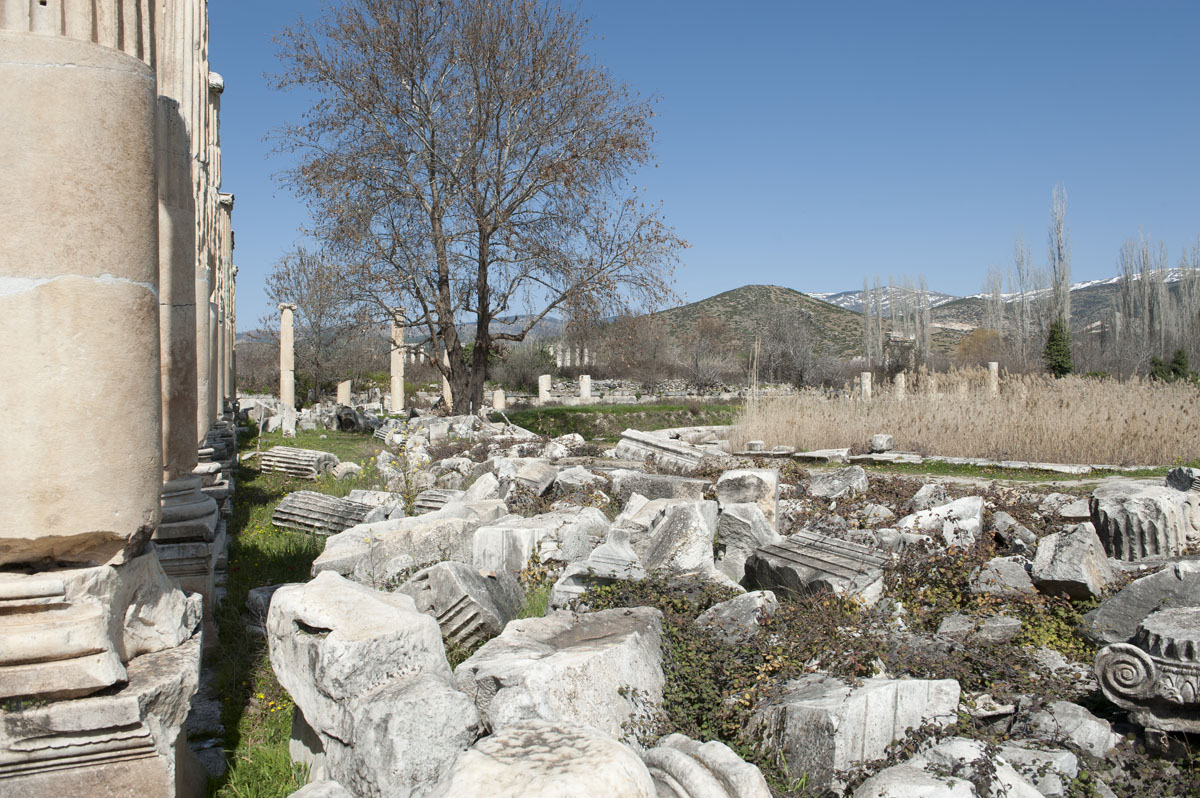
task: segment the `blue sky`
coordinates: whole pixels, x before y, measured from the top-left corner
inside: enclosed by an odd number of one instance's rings
[[[1044,264],[1048,208],[1055,183],[1067,186],[1074,281],[1114,276],[1120,243],[1142,231],[1166,242],[1172,267],[1200,233],[1200,67],[1194,57],[1200,2],[835,2],[820,3],[597,0],[570,6],[590,20],[595,58],[642,95],[659,95],[655,168],[635,178],[663,203],[669,221],[690,244],[677,275],[677,292],[691,302],[748,283],[773,283],[809,292],[855,289],[865,276],[925,275],[931,288],[955,294],[977,293],[989,266],[1008,267],[1018,231],[1030,243],[1035,264]],[[299,240],[306,209],[271,177],[288,163],[273,155],[264,135],[283,121],[298,119],[305,107],[303,97],[271,91],[262,73],[278,70],[272,35],[299,15],[315,16],[322,4],[311,0],[210,0],[211,65],[226,78],[222,107],[223,190],[234,193],[240,329],[253,329],[267,308],[262,281],[276,259]]]

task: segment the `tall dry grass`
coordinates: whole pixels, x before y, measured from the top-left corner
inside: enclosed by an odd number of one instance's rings
[[[861,450],[874,432],[894,435],[896,449],[935,455],[1047,462],[1153,466],[1200,460],[1200,390],[1195,385],[1135,380],[1125,382],[1069,377],[1061,379],[1032,375],[1002,378],[999,397],[987,396],[985,372],[962,372],[910,381],[904,400],[877,385],[870,402],[848,397],[831,398],[819,391],[805,391],[796,396],[748,402],[730,437],[735,451],[743,449],[748,440],[764,440],[768,446],[791,445],[801,450],[849,447]]]

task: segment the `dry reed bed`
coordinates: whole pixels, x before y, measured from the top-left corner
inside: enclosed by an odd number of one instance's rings
[[[877,387],[873,401],[864,402],[855,398],[830,398],[814,389],[795,396],[749,402],[730,435],[734,450],[742,450],[748,440],[764,440],[768,446],[791,445],[801,450],[846,447],[862,450],[873,433],[893,434],[897,450],[935,455],[1047,462],[1160,466],[1200,460],[1200,390],[1195,385],[1135,380],[1123,382],[1072,377],[1015,376],[1002,379],[998,398],[987,397],[984,372],[937,375],[936,384],[927,377],[909,388],[903,401]]]

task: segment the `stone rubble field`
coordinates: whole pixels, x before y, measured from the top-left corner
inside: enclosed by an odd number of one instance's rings
[[[1200,482],[1190,469],[1175,469],[1166,480],[1113,479],[1071,494],[1015,483],[966,484],[869,473],[859,466],[806,468],[793,460],[731,456],[721,427],[625,433],[614,449],[602,450],[574,434],[550,440],[480,418],[421,416],[404,423],[357,424],[388,444],[376,461],[381,490],[354,490],[344,499],[296,491],[278,506],[273,523],[325,537],[309,581],[254,590],[246,620],[268,637],[271,667],[295,702],[290,755],[309,766],[310,783],[295,796],[605,796],[766,798],[773,795],[930,796],[1195,795],[1196,772],[1174,764],[1200,726]],[[264,450],[258,457],[295,473],[357,474],[362,468],[324,455]]]

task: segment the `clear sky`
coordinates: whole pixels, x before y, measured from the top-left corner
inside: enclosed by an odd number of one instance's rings
[[[777,284],[808,292],[856,289],[866,276],[926,275],[930,288],[956,294],[977,293],[989,266],[1010,267],[1013,239],[1020,232],[1030,244],[1035,264],[1044,264],[1049,202],[1055,183],[1067,186],[1074,281],[1114,276],[1120,243],[1142,231],[1167,243],[1171,266],[1200,233],[1200,63],[1196,57],[1200,2],[1096,2],[772,2],[689,0],[587,0],[571,7],[590,19],[595,58],[634,89],[659,96],[656,149],[659,165],[636,178],[664,203],[667,219],[690,245],[677,276],[677,292],[690,302],[749,283]],[[271,91],[263,74],[278,70],[272,35],[285,24],[320,12],[318,0],[210,0],[211,66],[226,78],[222,106],[223,190],[234,192],[239,328],[252,330],[267,309],[262,280],[275,259],[299,240],[306,209],[271,177],[287,164],[263,138],[269,130],[305,111],[304,97]]]

